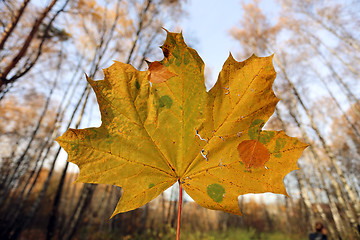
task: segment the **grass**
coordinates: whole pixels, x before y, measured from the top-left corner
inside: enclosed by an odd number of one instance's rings
[[[274,232],[272,233],[259,233],[255,231],[257,230],[252,229],[248,230],[238,229],[229,229],[226,231],[218,231],[198,232],[182,231],[180,235],[180,239],[189,240],[216,240],[220,239],[223,240],[306,240],[307,238],[303,236],[289,236],[283,233]],[[149,230],[146,234],[139,236],[128,236],[121,239],[125,240],[143,240],[141,239],[156,240],[160,239],[165,240],[174,240],[176,236],[176,230],[173,229],[166,234],[161,233],[157,234],[151,233]]]

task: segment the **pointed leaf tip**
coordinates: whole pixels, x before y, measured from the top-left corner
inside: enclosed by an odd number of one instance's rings
[[[165,31],[167,32],[165,33],[170,33],[166,28],[162,27],[161,28]]]

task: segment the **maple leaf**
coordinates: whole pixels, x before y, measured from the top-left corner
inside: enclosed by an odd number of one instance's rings
[[[150,63],[148,71],[139,71],[130,65],[118,62],[104,70],[105,78],[99,81],[87,79],[96,94],[100,109],[102,125],[98,128],[70,129],[56,139],[69,155],[69,161],[78,165],[80,172],[77,182],[110,184],[122,187],[123,193],[112,216],[143,206],[178,181],[189,195],[199,204],[204,207],[241,215],[238,203],[238,196],[244,194],[270,192],[287,195],[282,179],[293,170],[298,169],[296,163],[302,152],[307,145],[287,135],[282,131],[263,131],[262,127],[273,113],[279,100],[271,88],[276,75],[272,63],[272,57],[258,57],[254,55],[242,62],[238,62],[230,55],[225,63],[215,86],[208,93],[205,88],[204,71],[204,64],[196,51],[186,45],[181,34],[168,32],[166,40],[162,47],[165,59]]]

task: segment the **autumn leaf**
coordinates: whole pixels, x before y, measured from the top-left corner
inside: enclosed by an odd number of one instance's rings
[[[162,61],[150,63],[148,71],[139,71],[130,65],[116,62],[110,67],[104,70],[105,79],[99,81],[87,80],[96,94],[100,109],[102,125],[98,128],[70,129],[56,140],[69,153],[69,161],[79,165],[80,172],[77,182],[110,184],[122,187],[123,193],[112,216],[143,206],[178,181],[189,195],[199,204],[204,207],[237,214],[241,214],[238,204],[238,196],[244,194],[270,192],[287,195],[282,179],[293,170],[298,169],[296,163],[302,152],[307,145],[287,135],[282,131],[262,131],[263,126],[272,114],[279,100],[271,88],[276,75],[272,63],[272,57],[258,57],[254,55],[242,62],[238,62],[230,55],[225,63],[215,86],[207,93],[204,81],[204,64],[196,51],[186,45],[181,34],[168,32],[166,40],[162,47],[164,57]]]

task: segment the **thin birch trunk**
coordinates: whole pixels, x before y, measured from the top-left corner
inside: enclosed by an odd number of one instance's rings
[[[82,189],[81,195],[76,205],[74,213],[70,219],[68,223],[66,228],[66,232],[60,235],[59,239],[62,240],[68,240],[73,239],[74,235],[75,237],[76,230],[80,223],[87,207],[90,205],[94,191],[95,191],[97,185],[93,184],[84,184],[83,191]]]
[[[6,42],[17,25],[28,4],[31,1],[29,0],[24,0],[24,1],[20,7],[16,15],[14,15],[11,21],[7,26],[4,31],[1,35],[0,46],[0,51],[3,49]]]
[[[54,200],[51,213],[50,214],[49,221],[47,227],[47,235],[46,240],[50,240],[54,237],[56,228],[56,221],[58,214],[58,209],[59,207],[62,194],[62,190],[64,185],[66,174],[68,168],[69,162],[66,162],[65,166],[62,173],[57,189]],[[84,103],[83,104],[81,111],[76,124],[75,123],[75,128],[76,130],[79,126],[81,122],[83,115],[85,111],[90,93],[90,88],[88,88]]]
[[[40,16],[35,22],[32,29],[22,45],[21,49],[19,51],[16,55],[10,62],[3,70],[0,74],[0,93],[8,83],[7,77],[11,70],[16,67],[17,64],[24,55],[25,55],[41,24],[53,7],[58,0],[52,0],[52,1],[48,7],[44,10]]]
[[[315,169],[318,174],[319,172],[319,178],[320,182],[327,194],[329,201],[334,200],[329,192],[326,187],[325,181],[321,173],[324,172],[329,179],[332,185],[336,191],[335,192],[340,205],[345,209],[349,209],[349,205],[343,197],[342,193],[341,188],[331,173],[327,170],[326,166],[319,166],[322,162],[317,154],[311,145],[309,147],[310,152],[313,157],[308,158],[315,160],[311,162]],[[306,132],[299,121],[294,113],[295,108],[288,105],[289,113],[296,125],[300,129],[303,139],[307,142],[311,142],[311,141]],[[334,218],[334,220],[340,218],[337,209],[332,208],[331,210]],[[345,210],[347,214],[346,215],[349,222],[353,221],[352,218],[354,219],[354,215],[347,210]],[[343,232],[343,226],[339,222],[335,222],[337,231]],[[277,107],[278,116],[282,115]],[[279,121],[283,122],[282,120]]]
[[[7,234],[9,239],[17,239],[20,234],[24,228],[28,226],[28,225],[34,217],[38,209],[43,198],[50,183],[51,178],[54,171],[54,168],[61,150],[61,147],[59,147],[56,152],[49,170],[49,172],[45,182],[38,196],[28,213],[21,219],[16,219],[15,222],[11,228],[11,231],[6,233]],[[87,85],[84,90],[79,102],[76,106],[74,111],[69,121],[67,128],[69,128],[70,125],[77,111],[82,99],[87,91],[88,87],[88,85]]]
[[[351,39],[348,38],[341,35],[335,30],[327,25],[320,19],[311,14],[305,10],[301,8],[300,12],[304,14],[318,24],[331,33],[335,36],[340,40],[341,40],[347,44],[355,49],[355,50],[360,51],[360,45]]]
[[[356,127],[349,118],[347,114],[342,108],[340,105],[340,104],[335,97],[322,77],[320,75],[318,71],[314,68],[313,69],[313,70],[316,74],[318,78],[319,79],[320,79],[330,96],[341,113],[344,117],[348,124],[352,129],[358,138],[360,138],[360,134]]]
[[[100,221],[99,232],[103,234],[105,222],[105,219],[109,219],[110,218],[106,215],[109,214],[109,210],[111,207],[110,208],[112,193],[112,187],[107,186],[105,190],[104,197],[106,198],[103,201],[107,200],[104,209],[103,207],[103,212],[100,216]],[[109,216],[111,216],[110,214]]]
[[[286,71],[283,65],[275,58],[275,61],[279,67],[282,71],[285,79],[292,90],[296,98],[298,103],[300,103],[300,104],[304,110],[310,122],[311,126],[311,127],[315,132],[321,143],[321,144],[334,168],[340,179],[350,199],[354,204],[357,203],[358,199],[356,195],[348,183],[345,177],[341,168],[339,167],[335,156],[328,145],[326,143],[314,121],[308,109],[304,104],[302,99],[300,95],[291,81],[288,77],[286,73]],[[358,214],[360,214],[360,205],[355,205],[355,209]]]
[[[147,0],[146,4],[144,8],[139,15],[139,20],[137,28],[137,30],[134,41],[133,42],[132,46],[127,59],[127,63],[129,63],[132,61],[132,57],[141,33],[142,33],[144,21],[145,21],[146,13],[147,13],[152,2],[152,0]]]
[[[310,200],[304,187],[303,179],[305,180],[306,184],[306,185],[310,186],[309,190],[311,194],[311,195],[315,202],[315,206],[323,222],[327,222],[327,218],[325,214],[321,205],[320,205],[313,188],[308,178],[304,175],[303,174],[303,178],[297,170],[296,173],[297,179],[299,182],[299,184],[302,195],[304,198],[304,202],[305,204],[312,213],[312,205]],[[310,142],[305,132],[298,121],[295,117],[295,115],[290,115],[294,118],[293,119],[297,124],[297,126],[301,131],[303,138],[308,139],[305,141]],[[281,116],[281,112],[279,108],[277,106],[276,108],[277,116],[281,124],[283,129],[287,129],[286,125]],[[312,161],[311,164],[316,166],[315,168],[320,176],[322,185],[325,189],[325,182],[321,175],[320,170],[315,161]],[[336,224],[339,228],[335,228],[331,225],[328,227],[331,234],[335,236],[335,231],[337,231],[337,229],[341,229],[341,225]],[[312,214],[310,216],[311,222],[311,226],[315,225],[314,219],[314,215]],[[311,153],[313,153],[314,152],[311,146],[310,147]],[[298,163],[298,164],[301,170],[301,164]],[[338,212],[334,212],[333,214],[338,214]],[[329,195],[330,194],[328,194],[327,195],[330,201]],[[310,154],[306,154],[307,157]],[[326,190],[327,193],[329,192]]]
[[[359,72],[355,70],[353,66],[346,62],[344,60],[335,50],[331,48],[317,37],[317,36],[312,33],[305,28],[300,29],[303,31],[302,36],[304,37],[309,36],[315,40],[320,44],[325,47],[327,51],[328,51],[338,60],[347,68],[356,76],[360,78],[360,76]],[[308,41],[311,46],[315,51],[316,52],[320,52],[318,44],[316,47],[313,43],[312,45],[310,41]],[[323,58],[323,53],[322,56]]]
[[[37,124],[31,134],[30,139],[25,148],[25,149],[19,158],[15,161],[15,165],[14,168],[9,168],[4,179],[0,185],[0,189],[3,191],[0,191],[0,192],[3,197],[7,196],[14,185],[16,180],[16,175],[19,168],[22,163],[22,162],[30,149],[35,138],[41,126],[47,111],[48,111],[49,105],[54,91],[57,85],[58,79],[56,77],[52,85],[44,106],[39,118],[37,122]],[[62,54],[60,51],[60,58],[61,59]],[[61,60],[60,61],[59,66],[60,67],[61,65]],[[3,198],[2,201],[3,203]]]
[[[346,97],[349,99],[349,103],[355,103],[359,106],[360,106],[360,102],[358,98],[353,94],[350,88],[339,75],[333,67],[332,65],[327,59],[318,49],[314,47],[317,53],[321,58],[329,69],[331,71],[332,75],[338,84],[340,86],[344,89],[346,93]],[[360,108],[356,108],[357,113],[359,116],[360,112]]]

